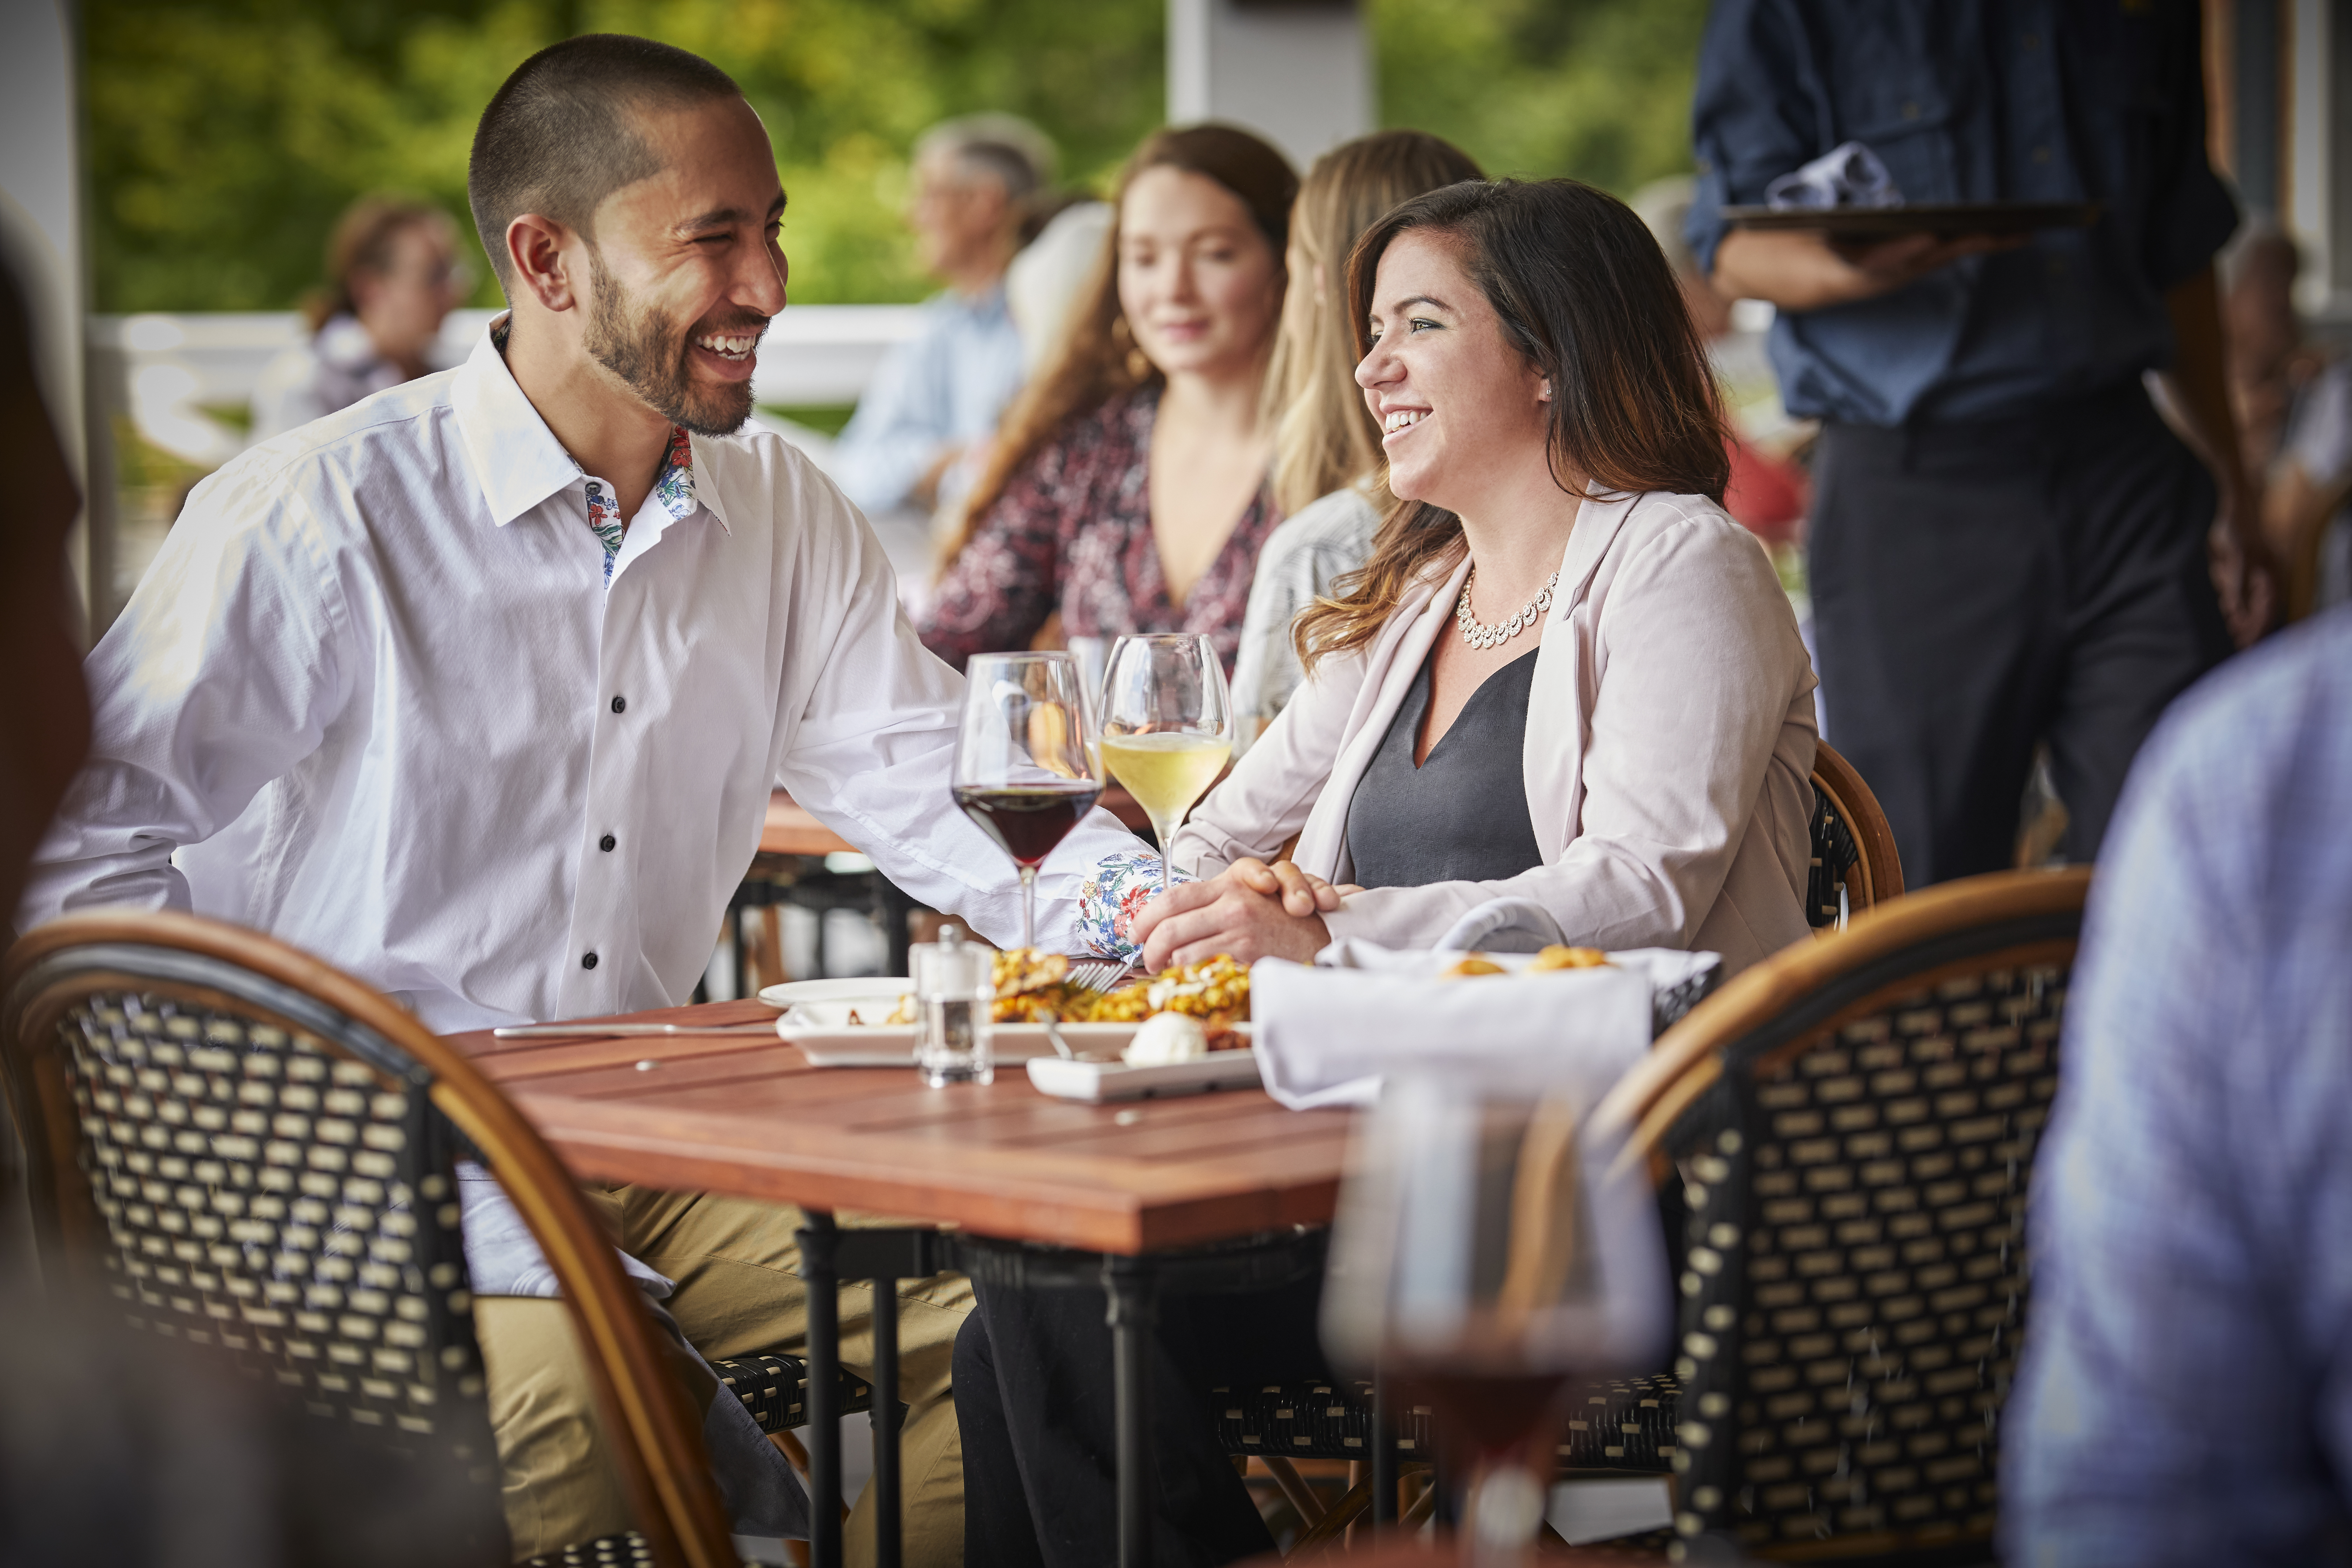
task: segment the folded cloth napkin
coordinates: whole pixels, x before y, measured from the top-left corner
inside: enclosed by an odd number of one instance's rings
[[[624,1252],[618,1255],[627,1275],[645,1291],[653,1315],[689,1363],[688,1377],[705,1400],[704,1438],[740,1555],[748,1562],[782,1563],[785,1559],[773,1542],[808,1539],[808,1500],[796,1473],[660,1303],[675,1289],[671,1280]],[[463,1237],[470,1285],[475,1295],[556,1298],[562,1294],[556,1276],[520,1213],[491,1173],[477,1163],[457,1164]]]
[[[1372,1103],[1387,1073],[1435,1069],[1499,1092],[1542,1092],[1570,1079],[1602,1090],[1643,1058],[1654,1037],[1658,998],[1705,986],[1720,966],[1718,954],[1654,949],[1613,953],[1610,966],[1528,973],[1525,957],[1504,954],[1492,959],[1513,973],[1455,979],[1439,977],[1463,956],[1459,951],[1395,951],[1353,938],[1327,947],[1314,966],[1263,959],[1251,969],[1253,1034],[1263,1082],[1275,1099],[1293,1109]]]
[[[1767,205],[1776,210],[1855,207],[1872,208],[1899,206],[1905,197],[1878,156],[1862,142],[1850,141],[1769,183],[1765,190]]]

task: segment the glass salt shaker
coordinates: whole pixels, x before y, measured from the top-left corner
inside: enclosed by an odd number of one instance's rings
[[[927,1085],[936,1088],[961,1082],[992,1083],[992,952],[988,948],[966,942],[961,929],[952,924],[943,927],[938,943],[913,945],[909,950],[918,1015],[915,1061]]]

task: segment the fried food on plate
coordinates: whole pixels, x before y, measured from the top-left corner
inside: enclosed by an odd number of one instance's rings
[[[1000,999],[1042,991],[1061,984],[1067,977],[1069,963],[1067,956],[1028,949],[1012,949],[996,952],[992,957],[992,978],[996,996]]]
[[[1496,963],[1481,953],[1472,952],[1441,973],[1438,977],[1451,979],[1502,974],[1508,973],[1504,966]]]
[[[1612,966],[1605,952],[1596,948],[1553,944],[1540,950],[1528,968],[1529,973],[1609,966]]]

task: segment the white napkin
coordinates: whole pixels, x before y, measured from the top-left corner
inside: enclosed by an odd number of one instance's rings
[[[1573,1080],[1600,1093],[1642,1058],[1654,1037],[1654,999],[1697,981],[1720,964],[1719,955],[1656,949],[1613,953],[1611,967],[1447,980],[1437,976],[1462,958],[1459,951],[1393,951],[1354,938],[1328,947],[1312,967],[1268,958],[1253,966],[1251,989],[1254,1042],[1264,1083],[1273,1097],[1292,1109],[1372,1103],[1387,1073],[1437,1069],[1496,1091],[1539,1091]],[[1524,970],[1529,958],[1492,952],[1505,969]]]
[[[1903,205],[1904,195],[1878,156],[1863,142],[1850,141],[1769,183],[1766,191],[1767,205],[1774,210],[1890,207]]]

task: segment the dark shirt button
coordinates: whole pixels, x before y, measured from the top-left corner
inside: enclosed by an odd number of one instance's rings
[[[616,847],[616,837],[609,833],[600,838],[599,848],[605,852],[612,852]]]
[[[617,714],[625,711],[626,707],[625,698],[616,695],[612,699],[611,707],[612,711]]]
[[[598,954],[592,951],[583,955],[582,962],[582,968],[588,970],[593,970],[598,964]]]

